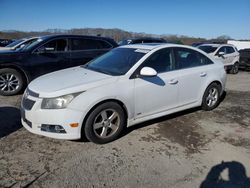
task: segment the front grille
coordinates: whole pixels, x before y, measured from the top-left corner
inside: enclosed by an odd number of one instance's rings
[[[24,97],[22,101],[22,105],[24,109],[29,110],[31,110],[35,103],[35,101],[29,99]]]

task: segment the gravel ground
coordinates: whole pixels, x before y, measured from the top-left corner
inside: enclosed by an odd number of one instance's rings
[[[88,142],[57,140],[31,134],[20,125],[20,114],[18,108],[21,96],[7,97],[0,97],[0,187],[102,187],[157,187],[180,188],[212,188],[216,186],[221,187],[243,187],[243,183],[250,188],[250,136],[250,72],[241,72],[237,75],[228,75],[227,92],[226,97],[217,109],[209,112],[202,111],[198,108],[178,113],[134,126],[126,130],[120,139],[105,145],[98,145]]]

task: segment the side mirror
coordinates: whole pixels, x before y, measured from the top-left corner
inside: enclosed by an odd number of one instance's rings
[[[223,52],[219,52],[218,55],[218,57],[221,57],[225,55],[225,53]]]
[[[150,67],[143,67],[140,72],[141,77],[142,76],[149,77],[153,77],[157,75],[157,74],[156,70]]]

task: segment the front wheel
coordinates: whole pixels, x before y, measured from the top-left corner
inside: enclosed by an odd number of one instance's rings
[[[126,120],[124,112],[121,106],[118,104],[114,102],[106,102],[96,107],[89,115],[87,119],[84,127],[84,131],[86,136],[89,141],[99,144],[104,144],[112,141],[118,138],[123,128],[126,124]]]
[[[209,85],[205,92],[203,96],[202,105],[202,109],[206,111],[208,111],[212,110],[217,107],[220,101],[220,94],[221,88],[218,84],[214,83],[213,83]]]
[[[18,70],[7,68],[3,68],[5,69],[0,69],[0,95],[8,96],[17,94],[22,90],[24,83],[22,75],[17,71]]]
[[[237,74],[239,71],[239,63],[235,63],[230,71],[231,74]]]

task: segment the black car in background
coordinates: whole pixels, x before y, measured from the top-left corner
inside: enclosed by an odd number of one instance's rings
[[[250,70],[250,49],[244,49],[239,51],[240,55],[240,59],[239,66],[240,69]]]
[[[164,43],[168,42],[164,39],[160,38],[152,38],[146,37],[148,38],[142,37],[144,38],[136,38],[123,40],[118,43],[120,46],[123,45],[133,44],[148,43]]]
[[[13,42],[15,41],[11,39],[0,39],[0,47],[4,47],[8,45]]]
[[[63,69],[76,66],[82,65],[114,48],[118,46],[116,42],[112,39],[108,38],[91,36],[73,35],[52,35],[48,36],[44,36],[38,38],[30,44],[18,50],[12,51],[4,51],[0,52],[0,95],[14,95],[20,92],[29,82],[38,77],[44,74]]]

